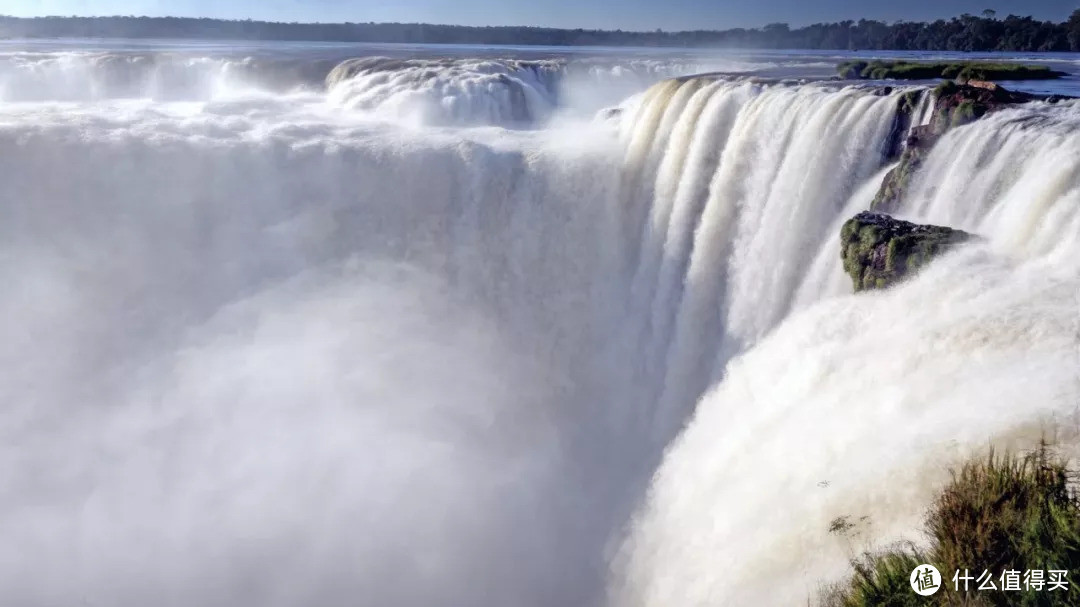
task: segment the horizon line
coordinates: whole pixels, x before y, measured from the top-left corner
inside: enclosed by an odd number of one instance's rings
[[[911,21],[900,19],[890,21],[864,18],[833,21],[822,21],[803,24],[794,24],[782,21],[776,21],[751,27],[734,27],[723,29],[690,29],[668,30],[657,28],[653,30],[623,29],[607,29],[580,27],[563,27],[532,25],[471,25],[447,23],[418,22],[370,21],[323,22],[319,21],[281,21],[247,18],[248,19],[165,15],[157,16],[145,15],[52,15],[20,16],[0,14],[0,19],[28,20],[53,19],[171,19],[245,23],[247,22],[276,25],[311,26],[384,25],[395,25],[449,27],[473,29],[499,29],[524,28],[559,31],[638,34],[710,32],[715,33],[756,30],[761,31],[773,25],[784,25],[792,29],[802,29],[819,25],[836,25],[846,22],[856,24],[861,21],[873,22],[891,25],[900,23],[923,24],[954,20],[966,16],[984,19],[985,17],[968,13],[964,13],[948,18],[943,18],[932,21]],[[991,19],[999,22],[1010,17],[1017,17],[1021,19],[1031,19],[1037,22],[1059,24],[1067,21],[1042,20],[1030,15],[1020,15],[1010,14],[1002,18]]]

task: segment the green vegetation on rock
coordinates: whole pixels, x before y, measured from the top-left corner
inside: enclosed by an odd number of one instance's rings
[[[910,544],[852,561],[854,572],[848,581],[824,593],[820,600],[824,607],[906,606],[911,605],[1002,607],[1080,606],[1080,592],[1073,586],[1080,582],[1080,502],[1071,483],[1074,477],[1064,461],[1053,456],[1045,444],[1026,456],[996,456],[992,451],[988,458],[963,465],[935,500],[927,514],[925,530],[931,544],[923,551]],[[1069,591],[1039,590],[1020,585],[1020,590],[1001,591],[1000,575],[1010,570],[1022,574],[1028,571],[1068,570]],[[918,564],[933,564],[942,574],[942,589],[928,598],[915,595],[909,584],[910,574]],[[970,581],[967,593],[961,581],[956,592],[952,576],[957,571],[978,577],[985,571],[991,572],[997,590],[977,590],[978,584]]]
[[[906,139],[897,166],[887,173],[870,207],[873,211],[889,211],[897,206],[917,170],[921,167],[923,160],[939,136],[933,125],[931,125],[916,127]]]
[[[979,117],[977,113],[978,109],[974,101],[970,100],[962,100],[954,109],[950,117],[950,122],[951,126],[958,126],[972,122]]]
[[[888,212],[893,210],[901,199],[913,177],[937,140],[950,129],[970,123],[993,111],[1016,104],[1035,100],[1034,96],[1025,93],[1015,92],[985,81],[972,81],[966,85],[946,79],[931,91],[934,101],[934,112],[928,125],[919,126],[911,130],[900,151],[898,165],[887,174],[870,207],[870,210]],[[912,111],[908,108],[914,103],[906,93],[898,103],[898,116],[910,116]],[[888,159],[895,157],[895,152],[889,151]]]
[[[941,226],[921,225],[895,219],[885,214],[869,212],[862,212],[846,222],[841,229],[841,252],[844,270],[852,279],[855,291],[886,288],[897,283],[926,265],[934,258],[957,245],[970,240],[971,235],[963,231]]]
[[[934,87],[932,92],[934,99],[939,99],[946,96],[954,94],[960,90],[960,88],[956,83],[951,80],[944,80]]]
[[[899,111],[910,116],[916,111],[921,98],[921,90],[910,90],[902,95],[900,100]]]
[[[965,82],[971,80],[1041,80],[1062,78],[1067,74],[1052,70],[1048,66],[1028,65],[1009,63],[966,62],[920,62],[898,61],[856,61],[843,62],[837,66],[837,71],[840,76],[847,79],[870,79],[929,80],[941,78],[955,79]]]

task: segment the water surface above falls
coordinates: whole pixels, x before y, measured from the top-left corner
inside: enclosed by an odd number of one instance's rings
[[[835,78],[835,65],[853,59],[909,60],[990,61],[1037,63],[1069,75],[1057,81],[1003,82],[1007,87],[1032,93],[1080,96],[1080,53],[979,53],[895,51],[830,51],[580,47],[559,47],[350,43],[101,39],[0,40],[0,101],[14,94],[9,91],[5,97],[4,88],[15,89],[11,72],[16,67],[48,72],[50,63],[56,63],[63,69],[77,69],[84,59],[91,64],[118,60],[134,63],[153,63],[161,69],[186,67],[192,70],[232,70],[236,75],[255,75],[258,85],[284,91],[297,87],[320,89],[331,69],[346,59],[378,56],[401,59],[522,60],[596,76],[606,75],[609,82],[603,102],[611,104],[661,78],[707,73],[749,74],[766,77],[814,80]],[[124,96],[161,94],[161,91],[124,91]],[[21,97],[32,100],[33,92],[22,91]],[[592,110],[602,102],[594,99],[587,109]]]

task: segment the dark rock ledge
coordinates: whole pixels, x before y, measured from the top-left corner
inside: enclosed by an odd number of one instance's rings
[[[896,219],[884,214],[864,211],[846,222],[841,231],[841,252],[844,270],[852,279],[855,291],[886,288],[901,281],[929,263],[933,258],[973,238],[969,233],[947,227],[916,224]]]

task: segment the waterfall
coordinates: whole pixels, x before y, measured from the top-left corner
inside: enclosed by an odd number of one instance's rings
[[[127,99],[198,102],[228,100],[256,96],[326,92],[324,102],[366,116],[418,126],[496,125],[517,128],[532,128],[559,116],[588,116],[663,79],[709,71],[746,72],[765,65],[732,59],[650,58],[543,56],[533,59],[516,59],[497,54],[483,57],[461,56],[422,58],[402,49],[391,56],[355,57],[350,47],[300,47],[284,54],[267,48],[221,47],[210,52],[181,48],[157,52],[135,50],[67,51],[61,52],[0,50],[0,102],[76,102]],[[381,53],[395,50],[379,47]]]
[[[162,101],[197,101],[234,97],[260,91],[281,93],[299,89],[315,89],[321,86],[326,73],[334,65],[323,60],[299,61],[283,58],[225,55],[221,56],[191,55],[178,52],[167,53],[121,52],[103,51],[99,52],[0,52],[0,102],[86,101],[125,98],[150,98]]]
[[[384,57],[349,60],[337,66],[327,77],[331,101],[351,108],[390,114],[396,117],[416,116],[421,124],[476,122],[492,124],[528,124],[545,118],[555,111],[557,79],[564,66],[558,62],[544,61],[452,60],[395,59]]]
[[[916,279],[886,292],[833,298],[791,316],[757,346],[730,362],[721,381],[702,398],[688,427],[669,450],[623,548],[620,574],[612,592],[618,605],[725,605],[805,603],[828,581],[840,579],[854,555],[902,540],[918,542],[923,510],[952,467],[994,445],[1007,449],[1029,448],[1045,437],[1074,452],[1078,433],[1075,408],[1080,400],[1080,262],[1080,178],[1077,104],[1031,106],[1004,111],[949,133],[934,149],[898,212],[914,220],[963,227],[987,240],[937,262]],[[830,524],[838,519],[855,526],[854,536],[830,533]]]
[[[896,107],[896,97],[877,97],[855,88],[791,87],[740,82],[705,83],[693,79],[659,85],[644,97],[633,122],[626,162],[630,176],[643,175],[645,183],[633,184],[646,195],[626,198],[628,217],[642,213],[635,208],[643,202],[648,216],[633,226],[628,242],[637,259],[630,304],[640,307],[642,340],[630,346],[647,354],[647,366],[663,376],[655,385],[658,425],[665,434],[679,428],[688,408],[721,370],[728,357],[756,342],[790,311],[809,262],[820,249],[832,249],[833,228],[842,218],[848,199],[883,161],[872,149],[889,133]]]
[[[0,109],[0,278],[7,287],[0,317],[3,483],[0,493],[0,596],[12,604],[315,605],[672,605],[804,602],[815,584],[842,573],[846,548],[826,531],[833,516],[871,516],[874,542],[907,531],[952,458],[995,441],[1028,439],[1075,400],[1076,314],[1076,164],[1073,105],[1006,111],[946,135],[901,206],[901,214],[973,230],[989,239],[938,262],[916,280],[890,292],[853,296],[839,266],[838,225],[869,203],[881,181],[903,91],[724,77],[667,78],[630,97],[600,120],[584,120],[613,81],[647,83],[687,68],[675,63],[399,57],[311,63],[265,84],[219,96],[176,84],[169,99],[127,91],[80,96],[98,68],[24,70],[7,57],[0,84],[26,77],[42,86]]]

